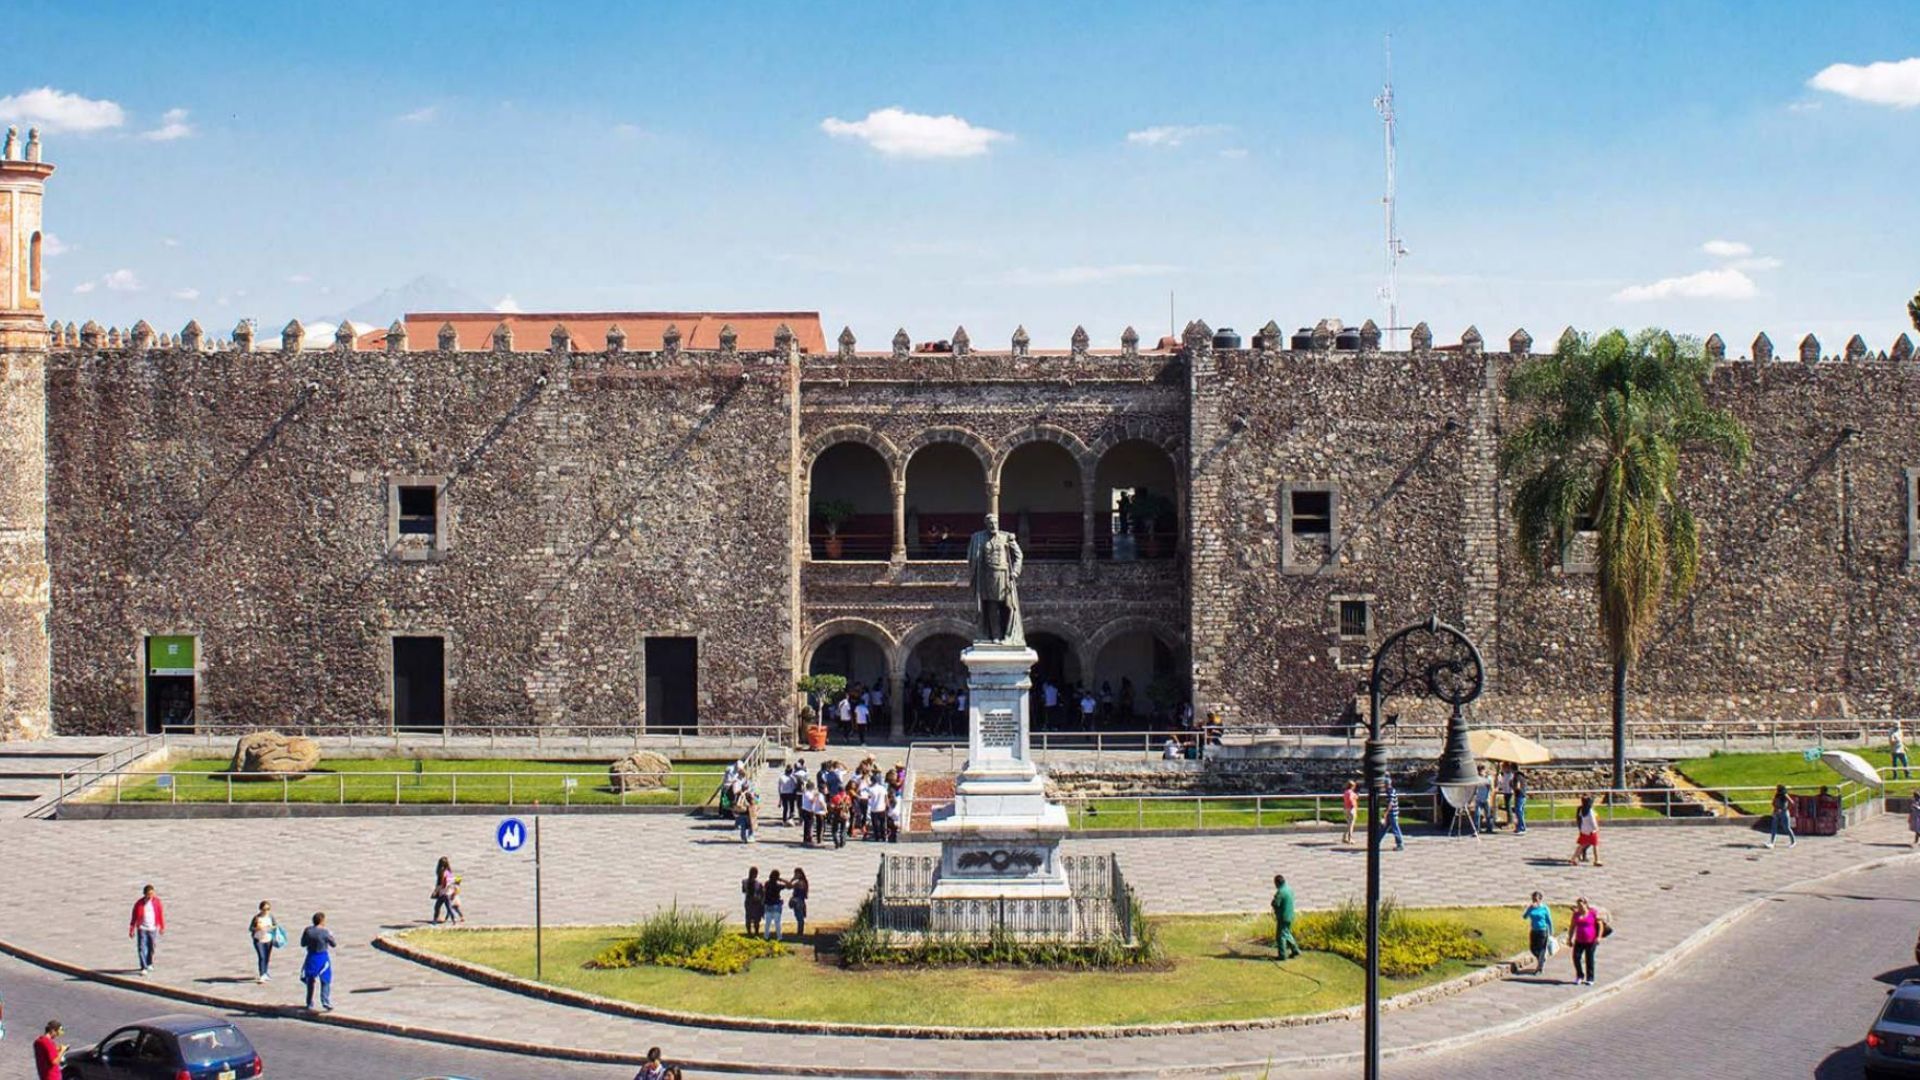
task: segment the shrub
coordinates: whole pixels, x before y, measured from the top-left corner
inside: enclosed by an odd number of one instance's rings
[[[1406,913],[1391,896],[1383,899],[1380,908],[1380,964],[1382,973],[1394,977],[1416,976],[1447,959],[1478,960],[1492,956],[1492,951],[1471,929],[1451,920]],[[1307,913],[1295,923],[1296,938],[1303,949],[1336,953],[1357,963],[1365,963],[1366,908],[1350,897],[1332,911]],[[1263,920],[1266,940],[1271,940],[1272,920],[1270,916]]]
[[[592,969],[617,969],[645,965],[682,968],[711,974],[733,974],[746,970],[754,959],[788,954],[791,950],[782,944],[727,931],[725,917],[716,914],[679,909],[676,904],[654,913],[638,924],[636,935],[605,948],[586,965]]]

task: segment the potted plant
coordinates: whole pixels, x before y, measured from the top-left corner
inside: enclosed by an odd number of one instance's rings
[[[845,690],[848,681],[844,676],[828,674],[802,676],[797,683],[798,690],[806,696],[799,711],[803,729],[803,741],[810,750],[817,751],[824,749],[827,742],[827,727],[821,720],[821,704],[834,698]]]
[[[827,559],[838,559],[842,557],[844,542],[838,534],[839,527],[854,516],[855,509],[851,502],[844,500],[817,500],[813,506],[813,514],[821,520],[827,532],[824,546]]]

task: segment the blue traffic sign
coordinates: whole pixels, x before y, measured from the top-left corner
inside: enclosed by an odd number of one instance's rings
[[[522,848],[527,843],[528,831],[524,823],[516,818],[506,818],[498,826],[496,832],[496,843],[504,852],[513,853]]]

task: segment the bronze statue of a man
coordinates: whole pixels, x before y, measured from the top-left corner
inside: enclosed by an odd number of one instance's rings
[[[1015,535],[999,530],[997,515],[988,514],[985,519],[985,528],[971,536],[967,555],[972,586],[980,611],[982,641],[1002,644],[1025,645],[1017,593],[1017,580],[1022,570],[1023,556]]]

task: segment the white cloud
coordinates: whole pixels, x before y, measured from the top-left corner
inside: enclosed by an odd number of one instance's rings
[[[164,113],[159,127],[143,132],[138,137],[144,140],[160,142],[171,141],[192,136],[196,130],[188,121],[189,111],[183,108],[172,108]]]
[[[1786,110],[1792,113],[1810,113],[1820,110],[1822,103],[1818,101],[1803,101],[1789,103]]]
[[[0,120],[39,128],[45,133],[89,133],[121,126],[126,121],[122,107],[111,100],[93,99],[43,86],[39,88],[0,98]]]
[[[404,123],[429,123],[438,117],[438,105],[427,105],[400,115],[395,119]]]
[[[830,117],[820,123],[821,130],[831,137],[859,139],[884,156],[921,159],[959,158],[985,155],[993,143],[1010,139],[1010,135],[993,129],[977,126],[955,115],[934,116],[907,112],[897,106],[872,111],[864,120],[846,121]]]
[[[300,285],[304,285],[312,282],[313,278],[309,274],[303,273],[297,273],[288,276],[286,280],[289,284]]]
[[[170,294],[172,299],[183,301],[190,301],[198,299],[201,294],[197,288],[189,287],[173,290]]]
[[[122,292],[134,292],[141,291],[144,287],[134,271],[125,268],[112,271],[102,277],[101,282],[109,291]]]
[[[1756,256],[1748,258],[1736,259],[1728,263],[1732,269],[1747,271],[1765,271],[1778,269],[1784,265],[1783,260],[1773,256]]]
[[[93,292],[97,286],[97,282],[93,281],[85,281],[75,286],[73,290],[74,294],[85,294]]]
[[[1228,130],[1226,125],[1212,124],[1193,125],[1160,125],[1129,132],[1124,137],[1128,144],[1169,148],[1181,146],[1187,141]]]
[[[1629,303],[1674,299],[1736,300],[1753,298],[1758,292],[1752,279],[1739,269],[1728,267],[1658,280],[1650,284],[1629,286],[1613,294],[1612,300]]]
[[[1920,106],[1920,57],[1911,57],[1903,60],[1874,62],[1863,66],[1843,63],[1832,64],[1809,79],[1807,86],[1859,101],[1905,109]]]
[[[650,137],[652,133],[636,123],[616,123],[613,128],[614,133],[621,138],[634,139]]]
[[[492,311],[500,313],[522,314],[524,310],[512,294],[508,294],[503,296],[492,305]]]
[[[1752,248],[1748,243],[1721,239],[1710,239],[1701,245],[1701,250],[1708,255],[1720,258],[1734,258],[1752,255]]]
[[[1218,156],[1224,159],[1235,160],[1246,159],[1249,155],[1249,151],[1245,148],[1234,147],[1221,150]]]
[[[42,239],[42,257],[49,258],[59,256],[72,249],[56,235],[50,232],[45,232]]]
[[[1072,266],[1038,270],[1018,267],[999,276],[999,281],[1009,285],[1032,286],[1065,286],[1091,284],[1130,278],[1161,276],[1180,272],[1180,267],[1164,264],[1113,264],[1098,266]]]
[[[162,239],[163,246],[170,248],[175,248],[180,246],[180,241],[172,237],[166,237]]]

